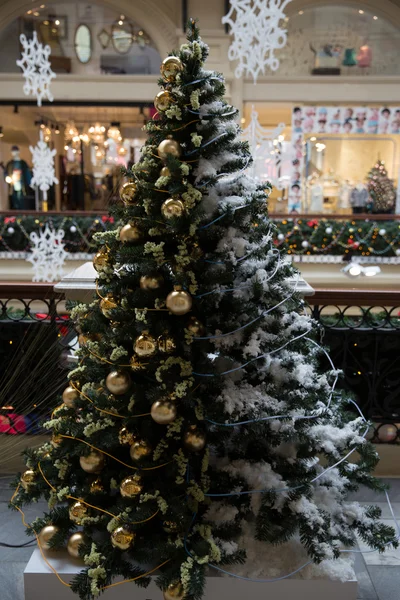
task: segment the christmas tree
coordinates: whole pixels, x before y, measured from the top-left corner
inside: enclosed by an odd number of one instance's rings
[[[396,199],[396,192],[392,180],[389,178],[386,170],[384,161],[378,160],[376,162],[368,174],[368,189],[372,202],[372,213],[392,213],[394,208]]]
[[[178,53],[163,60],[159,92],[154,100],[158,115],[147,124],[148,140],[120,193],[123,202],[112,211],[120,227],[115,231],[96,234],[100,249],[95,258],[98,298],[89,305],[78,305],[72,310],[82,345],[79,365],[69,373],[69,385],[45,426],[52,432],[51,442],[26,454],[27,469],[17,483],[12,504],[18,507],[44,495],[50,511],[30,524],[28,531],[36,535],[42,550],[67,548],[71,555],[82,559],[82,571],[73,580],[72,589],[83,600],[90,600],[111,585],[116,576],[145,586],[154,570],[165,599],[201,599],[208,565],[219,567],[245,561],[247,539],[272,546],[297,536],[314,562],[337,558],[344,547],[354,546],[357,533],[373,548],[383,551],[388,544],[397,544],[393,529],[379,522],[380,509],[346,501],[346,494],[362,484],[378,490],[380,486],[371,474],[378,456],[365,437],[369,425],[349,410],[349,401],[334,392],[337,372],[319,372],[318,327],[304,311],[304,302],[295,290],[298,274],[273,243],[274,229],[266,213],[267,186],[257,184],[244,173],[252,158],[235,121],[239,112],[225,102],[223,76],[203,69],[208,50],[191,21],[187,40]],[[349,463],[351,451],[358,451],[358,462]]]

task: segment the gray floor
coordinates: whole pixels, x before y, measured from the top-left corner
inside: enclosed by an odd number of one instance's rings
[[[398,600],[400,596],[400,548],[388,552],[383,555],[377,553],[355,554],[355,561],[358,584],[358,600]],[[26,564],[32,552],[32,548],[17,548],[13,549],[0,547],[0,600],[24,600],[23,581],[23,572]],[[5,542],[11,544],[20,544],[27,540],[19,513],[10,512],[7,507],[10,496],[9,477],[0,477],[0,542]],[[369,503],[374,502],[382,507],[382,521],[393,523],[384,497],[367,490],[362,490],[353,497],[361,502]],[[390,497],[395,514],[400,519],[400,479],[386,480],[391,484]],[[27,522],[47,509],[46,503],[39,503],[25,510]],[[359,548],[363,549],[362,543]]]

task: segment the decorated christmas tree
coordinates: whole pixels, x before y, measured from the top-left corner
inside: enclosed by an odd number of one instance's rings
[[[392,180],[389,178],[386,170],[384,161],[378,159],[368,174],[368,182],[367,180],[368,189],[372,202],[372,213],[389,213],[393,212],[396,200],[396,191]]]
[[[190,22],[188,40],[175,55],[162,61],[160,91],[154,100],[158,115],[147,125],[148,139],[121,192],[121,203],[112,212],[120,225],[116,231],[95,234],[100,247],[95,259],[98,298],[89,305],[77,305],[72,312],[81,338],[80,364],[69,373],[69,383],[45,427],[52,432],[51,442],[26,453],[27,469],[17,483],[12,504],[19,507],[42,496],[48,500],[49,512],[31,523],[28,531],[36,535],[42,551],[64,548],[82,560],[82,571],[73,579],[72,588],[82,600],[89,600],[108,588],[117,576],[144,586],[154,571],[165,599],[201,599],[208,566],[234,570],[233,563],[243,563],[254,542],[268,549],[296,537],[314,562],[338,558],[343,548],[354,546],[357,533],[373,548],[383,551],[388,544],[397,544],[393,529],[379,521],[380,509],[346,501],[346,495],[362,484],[378,490],[380,485],[371,474],[378,456],[365,438],[369,424],[349,410],[349,401],[334,391],[338,374],[332,370],[320,372],[319,328],[307,314],[296,288],[299,275],[273,243],[274,229],[266,213],[266,185],[258,185],[244,173],[252,160],[235,121],[239,112],[225,102],[223,76],[203,69],[209,49],[201,40],[194,22]],[[357,450],[358,460],[352,463],[349,456]]]

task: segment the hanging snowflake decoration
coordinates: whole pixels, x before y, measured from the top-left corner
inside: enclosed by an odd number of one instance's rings
[[[64,249],[64,244],[63,240],[65,233],[61,228],[57,230],[50,228],[47,222],[45,228],[39,230],[39,234],[35,232],[30,233],[31,247],[31,251],[27,259],[33,266],[34,275],[32,281],[37,282],[41,281],[46,282],[60,281],[64,275],[63,266],[68,253]]]
[[[24,34],[20,34],[20,41],[23,47],[22,56],[16,63],[22,70],[25,81],[23,88],[24,94],[28,96],[32,95],[36,97],[38,106],[42,106],[42,99],[54,100],[50,90],[50,86],[51,80],[57,76],[51,69],[51,64],[49,60],[51,49],[49,45],[43,46],[38,40],[36,31],[34,31],[32,39],[28,40]]]
[[[274,54],[275,50],[283,48],[286,44],[287,38],[287,31],[280,26],[280,22],[285,18],[284,10],[291,0],[230,0],[230,10],[222,19],[222,23],[229,25],[233,36],[233,40],[228,51],[229,60],[240,60],[234,75],[238,78],[244,75],[252,75],[255,84],[260,73],[265,74],[265,66],[269,67],[273,72],[279,68],[279,61]]]
[[[56,153],[55,149],[51,150],[43,138],[43,131],[40,129],[40,139],[35,147],[30,146],[29,148],[32,154],[33,170],[33,175],[30,186],[33,187],[38,186],[43,193],[44,200],[47,200],[47,192],[53,183],[58,184],[59,182],[55,176],[54,159]]]

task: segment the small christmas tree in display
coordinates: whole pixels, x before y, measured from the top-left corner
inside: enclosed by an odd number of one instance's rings
[[[393,212],[396,199],[396,191],[393,184],[393,181],[389,178],[386,170],[384,161],[378,160],[377,161],[368,174],[368,189],[372,202],[372,213],[389,213]]]
[[[314,562],[338,558],[343,548],[354,546],[356,533],[373,548],[383,551],[388,544],[397,545],[394,530],[379,521],[380,509],[346,501],[346,495],[361,484],[381,489],[371,474],[378,456],[365,437],[368,429],[363,418],[348,412],[349,401],[334,392],[337,372],[319,372],[318,326],[305,314],[303,301],[296,292],[297,273],[273,244],[273,226],[266,215],[266,185],[259,186],[244,173],[252,158],[235,122],[238,112],[223,100],[225,89],[222,76],[202,68],[209,52],[191,21],[187,43],[162,63],[161,90],[154,101],[158,114],[147,126],[148,140],[120,193],[123,202],[112,211],[121,226],[115,231],[96,234],[100,249],[95,258],[98,300],[72,309],[82,345],[79,366],[69,373],[69,384],[46,426],[52,433],[51,442],[27,453],[27,469],[18,482],[12,502],[17,508],[44,495],[50,511],[30,524],[42,550],[66,548],[71,555],[82,559],[82,570],[73,580],[72,589],[84,600],[98,596],[118,576],[145,586],[154,571],[165,599],[201,599],[208,567],[243,563],[253,543],[267,549],[296,537]],[[349,456],[356,449],[359,461],[350,464]]]

